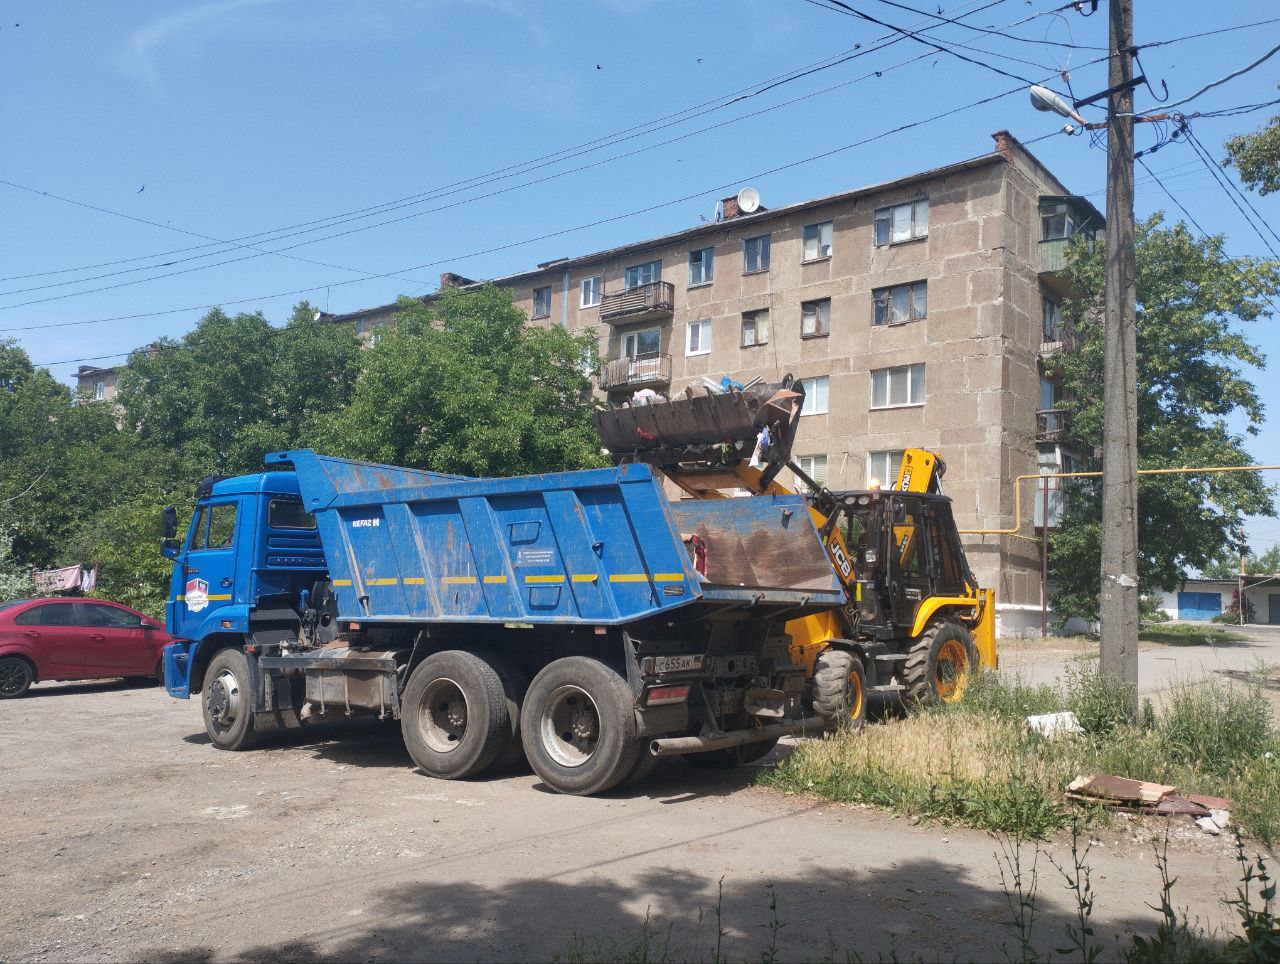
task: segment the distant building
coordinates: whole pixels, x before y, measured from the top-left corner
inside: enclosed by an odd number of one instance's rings
[[[1188,621],[1209,621],[1231,609],[1241,580],[1198,579],[1187,579],[1177,591],[1161,593],[1160,608],[1169,618]],[[1280,625],[1280,574],[1246,574],[1243,578],[1246,613],[1252,617],[1249,622],[1276,625]]]
[[[116,396],[119,372],[126,366],[99,367],[80,365],[76,373],[76,390],[79,397],[92,401],[111,401]]]

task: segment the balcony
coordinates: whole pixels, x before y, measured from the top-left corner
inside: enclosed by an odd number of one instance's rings
[[[620,358],[606,362],[601,372],[600,387],[607,392],[622,389],[637,389],[662,385],[669,385],[671,381],[671,357],[665,353],[643,358]]]
[[[1036,441],[1042,443],[1061,443],[1066,438],[1068,425],[1068,412],[1061,409],[1047,409],[1036,411]]]
[[[674,310],[674,284],[659,281],[605,294],[601,298],[599,318],[602,322],[613,324],[629,323],[664,316],[670,316]]]
[[[1054,273],[1064,271],[1068,263],[1068,250],[1071,242],[1071,238],[1057,238],[1038,242],[1038,271],[1042,273]]]
[[[1052,330],[1042,329],[1042,341],[1039,351],[1040,359],[1047,359],[1060,352],[1072,353],[1080,347],[1080,339],[1071,326],[1065,323],[1061,323]]]

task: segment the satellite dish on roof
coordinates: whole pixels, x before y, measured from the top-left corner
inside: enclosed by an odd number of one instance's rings
[[[739,209],[742,214],[748,214],[753,213],[760,208],[760,197],[759,193],[755,188],[749,187],[745,187],[738,193],[737,197]]]

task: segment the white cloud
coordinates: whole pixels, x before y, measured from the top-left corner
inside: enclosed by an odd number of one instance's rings
[[[188,45],[226,28],[232,15],[244,9],[271,3],[276,0],[214,0],[214,1],[151,21],[132,33],[127,42],[121,65],[126,72],[142,78],[158,93],[161,88],[155,60],[158,54],[177,45]]]

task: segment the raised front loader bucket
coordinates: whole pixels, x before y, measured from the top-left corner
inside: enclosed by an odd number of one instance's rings
[[[779,383],[763,384],[719,393],[695,389],[669,400],[658,397],[648,403],[595,411],[594,418],[596,427],[615,464],[639,461],[661,468],[690,463],[706,465],[731,464],[750,458],[762,429],[769,429],[769,446],[763,460],[775,471],[788,463],[803,399],[803,388],[789,377]]]

